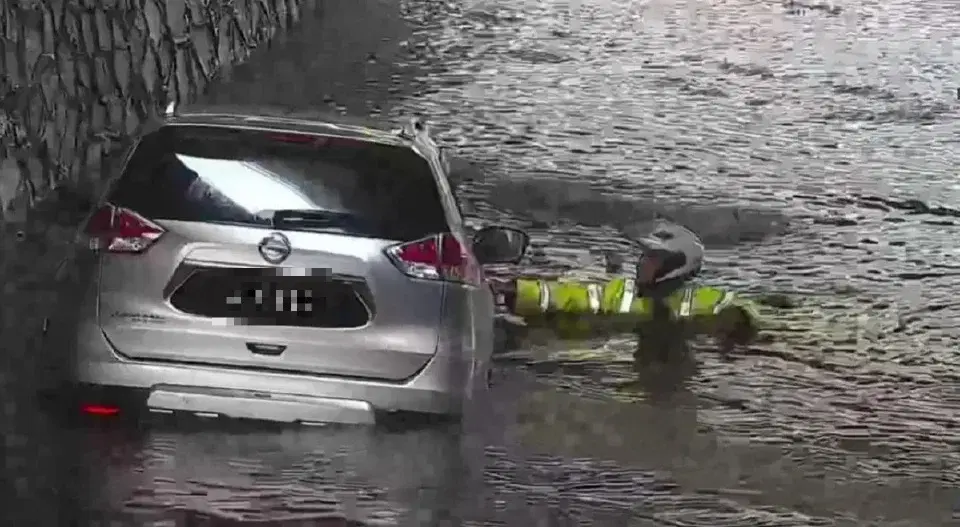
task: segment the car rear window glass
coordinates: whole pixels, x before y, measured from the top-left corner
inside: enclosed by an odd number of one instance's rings
[[[142,138],[108,199],[115,204],[132,209],[148,218],[274,227],[272,211],[309,211],[303,224],[275,226],[279,229],[328,230],[393,240],[406,241],[449,229],[436,182],[427,161],[408,147],[377,143],[364,139],[202,126],[167,126]],[[328,222],[314,221],[328,212],[333,217],[350,220]]]

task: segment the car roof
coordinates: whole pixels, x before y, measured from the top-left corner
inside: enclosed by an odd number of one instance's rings
[[[411,146],[414,142],[414,138],[400,134],[401,125],[372,119],[341,115],[333,113],[273,106],[201,105],[179,107],[174,114],[164,118],[164,125],[204,125],[233,128],[266,127],[287,131],[314,134],[329,134],[397,146]]]

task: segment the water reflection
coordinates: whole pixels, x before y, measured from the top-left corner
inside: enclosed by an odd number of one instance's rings
[[[83,465],[101,468],[90,501],[139,521],[181,518],[199,514],[226,520],[346,521],[383,522],[390,524],[431,525],[450,517],[451,503],[466,480],[459,435],[447,427],[391,431],[370,428],[272,429],[256,426],[200,424],[180,425],[175,428],[161,424],[154,429],[134,434],[128,431],[85,429],[80,440],[87,446]]]
[[[672,358],[667,362],[658,362],[643,364],[635,364],[634,370],[635,378],[619,383],[616,387],[617,392],[621,394],[633,394],[645,397],[652,402],[670,404],[676,400],[689,394],[689,382],[697,374],[698,368],[692,352],[688,351],[681,356]]]

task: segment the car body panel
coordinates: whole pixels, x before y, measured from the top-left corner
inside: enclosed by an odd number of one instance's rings
[[[187,362],[393,380],[407,379],[421,369],[436,350],[445,283],[410,280],[391,264],[382,251],[396,242],[319,233],[285,231],[294,249],[287,260],[277,266],[267,266],[257,250],[258,243],[273,231],[254,228],[168,221],[163,223],[169,230],[150,251],[149,259],[106,257],[101,261],[100,324],[114,349],[131,358]],[[248,267],[270,268],[287,275],[314,275],[317,280],[325,280],[327,275],[348,275],[364,281],[375,300],[373,320],[360,328],[325,328],[255,325],[227,317],[217,320],[180,312],[171,305],[163,292],[177,268],[186,264],[196,268],[225,267]],[[287,346],[280,356],[258,355],[247,350],[247,342]]]

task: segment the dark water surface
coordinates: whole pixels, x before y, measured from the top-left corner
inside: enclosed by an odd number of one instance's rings
[[[846,1],[830,5],[737,0],[448,1],[329,0],[323,18],[308,22],[286,42],[264,51],[209,96],[218,101],[341,107],[352,113],[425,113],[462,159],[462,195],[477,221],[498,221],[528,228],[536,241],[528,271],[600,273],[604,251],[627,252],[626,236],[660,214],[700,231],[710,249],[707,279],[758,292],[783,292],[798,298],[796,307],[777,313],[767,343],[725,362],[704,348],[693,363],[641,375],[630,373],[630,341],[618,338],[589,353],[547,343],[505,357],[492,393],[472,411],[462,446],[447,429],[386,431],[338,429],[272,430],[160,429],[138,434],[104,431],[75,432],[70,453],[48,462],[51,480],[82,482],[92,495],[82,507],[125,512],[130,523],[208,515],[271,518],[348,518],[381,525],[426,525],[452,514],[480,525],[793,526],[824,525],[948,525],[960,474],[960,396],[958,223],[960,215],[960,105],[955,97],[960,78],[960,9],[946,0]]]

